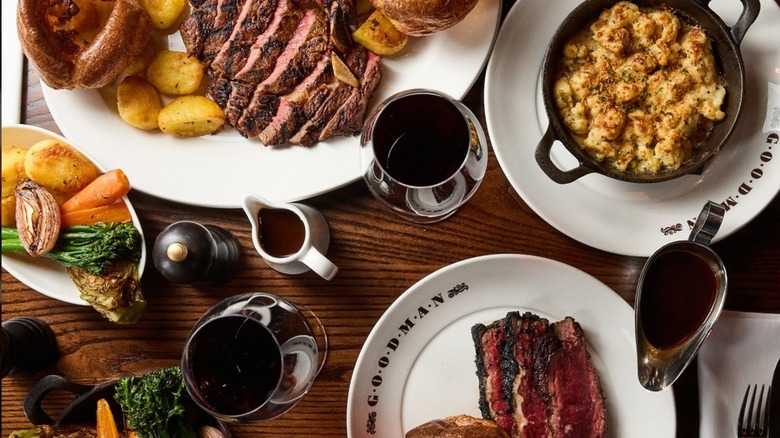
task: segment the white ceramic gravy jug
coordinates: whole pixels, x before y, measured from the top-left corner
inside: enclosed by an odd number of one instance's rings
[[[267,200],[256,194],[252,193],[244,196],[242,206],[252,226],[252,237],[255,248],[270,267],[285,274],[299,274],[312,270],[326,280],[332,279],[338,270],[337,266],[325,257],[330,241],[329,227],[324,217],[318,210],[300,203],[275,203]]]

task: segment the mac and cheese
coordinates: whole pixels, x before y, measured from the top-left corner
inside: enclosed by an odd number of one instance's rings
[[[679,168],[705,140],[715,122],[725,118],[721,107],[727,94],[717,71],[710,41],[702,29],[687,24],[666,8],[641,8],[627,1],[622,1],[600,14],[599,18],[564,44],[557,72],[554,94],[560,116],[583,150],[597,161],[610,163],[620,171],[635,173],[655,173]]]

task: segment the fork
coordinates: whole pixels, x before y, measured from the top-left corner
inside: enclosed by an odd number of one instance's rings
[[[761,389],[759,394],[757,408],[754,415],[754,409],[758,387],[754,384],[747,387],[741,406],[739,413],[737,429],[737,434],[739,438],[745,438],[766,437],[768,432],[768,422],[769,418],[767,406],[771,393],[771,384],[768,388],[766,398],[764,398],[765,385],[761,384]]]

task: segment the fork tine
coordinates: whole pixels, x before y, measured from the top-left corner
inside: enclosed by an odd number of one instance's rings
[[[752,429],[755,436],[759,436],[763,435],[762,427],[763,421],[761,420],[762,408],[764,405],[764,401],[763,397],[764,395],[765,385],[762,384],[760,393],[758,399],[758,404],[752,424],[753,424]],[[755,392],[758,390],[754,390],[754,398],[755,396]],[[752,408],[752,402],[751,405]]]
[[[746,419],[747,422],[746,425],[747,432],[752,436],[755,432],[755,423],[753,419],[753,412],[755,401],[756,394],[757,390],[757,385],[754,384],[752,394],[748,408]]]
[[[769,402],[771,399],[771,392],[772,388],[770,384],[767,389],[767,395],[762,404],[763,408],[763,415],[761,423],[759,425],[759,436],[765,436],[768,432],[768,428],[770,411],[770,407]],[[762,396],[763,394],[763,384],[762,386]]]
[[[748,399],[748,395],[750,390],[750,385],[748,385],[744,396],[741,405],[738,417],[738,432],[737,430],[739,436],[743,436],[747,431],[744,414]]]

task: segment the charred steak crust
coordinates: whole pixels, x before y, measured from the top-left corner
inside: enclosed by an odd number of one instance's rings
[[[487,325],[475,324],[471,330],[476,352],[475,364],[479,383],[479,407],[484,418],[493,420],[512,437],[536,438],[541,437],[604,437],[607,429],[605,400],[598,375],[591,361],[582,327],[571,316],[553,323],[532,313],[509,312],[506,317]]]
[[[227,122],[246,138],[257,138],[265,145],[292,143],[308,146],[337,135],[351,135],[360,130],[369,100],[381,77],[379,57],[352,42],[349,34],[358,26],[354,0],[190,0],[191,12],[180,28],[187,52],[208,66],[207,94],[225,110]],[[360,83],[356,87],[347,85],[336,78],[330,65],[331,53],[339,53]],[[321,64],[323,59],[329,64],[323,69]]]

